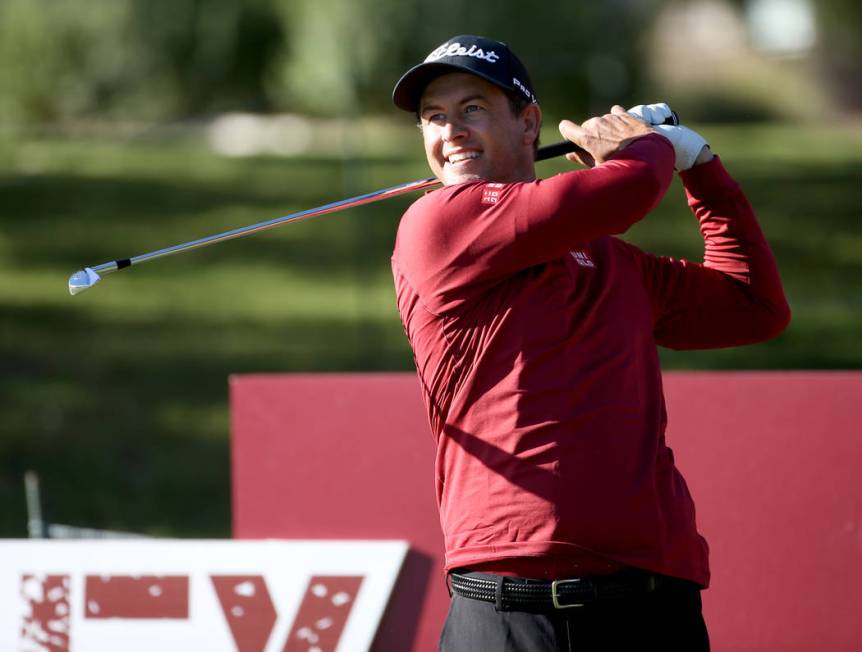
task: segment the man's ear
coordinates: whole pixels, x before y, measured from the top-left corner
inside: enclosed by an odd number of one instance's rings
[[[532,146],[534,142],[538,139],[542,121],[542,115],[540,107],[536,104],[529,104],[522,112],[520,118],[522,122],[524,131],[524,144]]]

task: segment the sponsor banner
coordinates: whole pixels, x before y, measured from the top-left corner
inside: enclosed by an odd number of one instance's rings
[[[823,372],[669,372],[662,375],[669,419],[666,439],[696,501],[699,529],[709,543],[713,576],[711,588],[702,594],[713,649],[746,652],[797,650],[862,651],[858,593],[862,582],[862,435],[862,372]],[[449,604],[442,568],[443,543],[434,495],[434,447],[416,373],[235,375],[231,377],[233,504],[234,537],[254,537],[407,539],[411,549],[374,643],[374,652],[424,652],[435,649]],[[596,263],[587,247],[572,252],[573,264],[586,273]],[[284,460],[325,460],[325,465],[298,464],[285,474]]]
[[[210,540],[86,541],[0,540],[0,650],[23,652],[162,652],[206,650],[212,652],[351,652],[369,649],[409,546],[404,541],[216,541]]]

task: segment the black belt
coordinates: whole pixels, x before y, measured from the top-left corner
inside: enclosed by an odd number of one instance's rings
[[[492,603],[499,610],[550,610],[581,607],[596,602],[652,593],[670,584],[681,585],[696,591],[697,586],[693,583],[647,572],[626,570],[611,575],[544,581],[477,573],[464,574],[460,572],[450,573],[452,591],[462,597]]]

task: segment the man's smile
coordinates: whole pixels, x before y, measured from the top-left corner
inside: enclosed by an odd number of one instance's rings
[[[461,164],[480,157],[481,152],[474,150],[457,150],[452,152],[451,152],[444,157],[447,164],[452,165]]]

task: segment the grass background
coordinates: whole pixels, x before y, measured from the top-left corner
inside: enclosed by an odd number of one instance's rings
[[[235,373],[412,370],[412,360],[395,311],[388,260],[399,215],[414,197],[407,196],[303,222],[111,275],[96,288],[72,299],[65,288],[70,274],[81,267],[139,254],[427,175],[414,129],[392,129],[383,135],[376,131],[347,151],[327,156],[231,159],[212,154],[197,137],[142,136],[120,140],[94,135],[0,135],[0,505],[0,536],[26,536],[26,515],[22,477],[27,468],[39,472],[48,517],[56,522],[161,535],[219,537],[230,534],[228,376]],[[699,126],[749,195],[778,259],[795,318],[787,332],[772,342],[747,348],[693,353],[661,352],[666,369],[862,369],[862,130],[852,126]],[[654,252],[700,259],[701,242],[677,180],[660,207],[626,237]],[[566,168],[562,160],[539,164],[543,177]],[[548,130],[544,143],[559,139]]]

